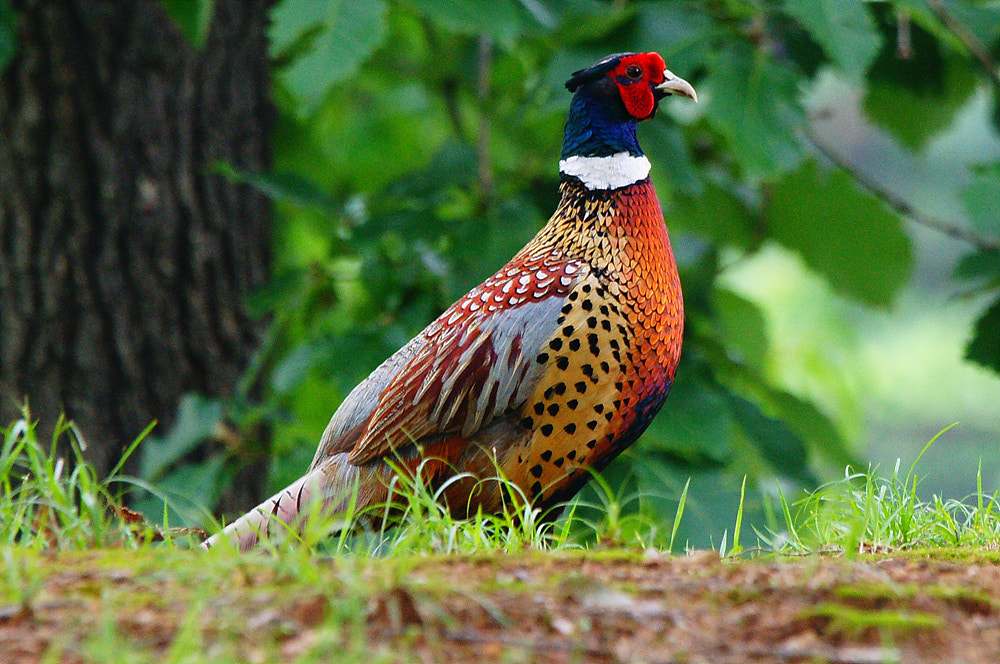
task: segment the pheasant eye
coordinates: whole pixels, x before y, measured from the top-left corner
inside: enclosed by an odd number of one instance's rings
[[[642,68],[637,65],[631,65],[625,71],[626,75],[629,79],[636,80],[641,79],[643,72]]]

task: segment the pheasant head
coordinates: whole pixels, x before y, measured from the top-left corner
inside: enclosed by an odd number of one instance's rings
[[[696,91],[688,82],[667,70],[661,57],[655,52],[635,54],[629,53],[609,56],[590,67],[573,73],[565,85],[574,94],[567,120],[559,169],[564,179],[568,177],[579,179],[590,189],[614,189],[634,183],[649,175],[649,163],[643,155],[637,139],[637,122],[655,117],[659,101],[669,95],[681,95],[697,101]]]

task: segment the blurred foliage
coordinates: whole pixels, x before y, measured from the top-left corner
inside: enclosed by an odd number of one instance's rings
[[[793,390],[780,379],[767,318],[756,303],[726,285],[727,268],[781,245],[841,295],[870,307],[889,308],[912,272],[913,254],[903,216],[911,211],[817,148],[804,98],[823,75],[834,75],[861,90],[866,117],[913,152],[949,128],[976,89],[999,99],[1000,3],[968,0],[900,0],[860,3],[837,0],[738,0],[634,2],[523,0],[280,0],[272,10],[271,38],[275,105],[273,172],[248,175],[218,164],[219,172],[254,184],[272,196],[276,208],[274,280],[253,302],[258,312],[273,316],[273,328],[244,382],[266,381],[266,401],[253,404],[238,394],[223,412],[192,401],[172,432],[146,449],[149,474],[210,487],[230,476],[241,446],[222,446],[205,462],[209,475],[179,463],[190,441],[212,427],[211,417],[270,422],[275,436],[271,488],[276,490],[304,471],[327,420],[351,388],[463,293],[504,264],[542,225],[556,205],[561,131],[570,95],[561,87],[570,72],[613,52],[656,50],[672,70],[695,85],[703,102],[696,107],[667,99],[658,118],[640,129],[678,258],[689,320],[682,365],[665,409],[634,448],[608,470],[608,477],[670,502],[691,475],[692,500],[706,506],[702,521],[687,519],[692,532],[713,521],[713,500],[740,487],[737,478],[778,478],[786,488],[812,485],[852,460],[841,411]],[[1000,164],[982,164],[964,195],[970,226],[945,229],[969,245],[954,278],[990,302],[970,337],[968,359],[1000,371]],[[198,42],[204,2],[166,4],[186,35]],[[0,0],[0,63],[12,28],[6,1]],[[675,510],[653,506],[667,520]]]
[[[10,4],[10,0],[0,0],[0,71],[3,71],[15,53],[16,45],[16,29],[13,10]]]
[[[202,47],[208,34],[214,9],[214,0],[161,0],[168,14],[188,41],[197,48]]]

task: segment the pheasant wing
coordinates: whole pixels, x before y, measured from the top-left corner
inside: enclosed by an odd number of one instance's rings
[[[537,384],[543,365],[537,358],[556,329],[565,298],[577,282],[588,270],[580,262],[567,262],[555,253],[541,257],[517,259],[457,302],[423,332],[413,354],[389,379],[348,459],[353,464],[363,464],[431,436],[457,434],[466,439],[504,413],[522,404]]]

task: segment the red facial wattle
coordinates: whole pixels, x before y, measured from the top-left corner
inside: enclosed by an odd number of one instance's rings
[[[638,54],[623,58],[616,68],[607,73],[615,82],[620,92],[623,103],[630,114],[638,119],[644,119],[648,117],[654,112],[656,103],[651,86],[662,83],[664,79],[665,63],[659,55],[653,52]],[[631,66],[638,66],[643,74],[638,78],[632,78],[628,76],[627,71]]]

